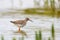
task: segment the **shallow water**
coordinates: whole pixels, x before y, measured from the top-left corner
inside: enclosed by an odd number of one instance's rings
[[[25,35],[25,40],[35,40],[35,31],[42,30],[43,38],[43,40],[47,40],[48,37],[51,37],[51,33],[50,32],[52,24],[53,22],[54,24],[56,34],[55,32],[55,34],[56,38],[54,39],[59,40],[60,38],[60,30],[59,32],[60,28],[59,25],[60,27],[60,18],[56,19],[58,18],[47,17],[47,16],[33,15],[21,14],[4,14],[6,15],[0,14],[0,35],[4,35],[5,39],[6,40],[11,40],[13,38],[11,37],[16,37],[17,39],[17,40],[24,35],[20,34],[21,33],[13,33],[16,32],[18,28],[13,24],[9,22],[12,20],[16,20],[23,19],[27,17],[28,17],[32,20],[34,21],[32,22],[28,21],[25,27],[21,28],[27,35],[26,37]]]

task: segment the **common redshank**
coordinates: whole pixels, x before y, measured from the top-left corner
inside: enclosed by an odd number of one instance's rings
[[[15,24],[18,28],[18,32],[20,32],[20,28],[25,26],[27,22],[27,21],[31,21],[31,22],[33,21],[28,18],[24,18],[26,19],[22,20],[10,21],[11,23]]]

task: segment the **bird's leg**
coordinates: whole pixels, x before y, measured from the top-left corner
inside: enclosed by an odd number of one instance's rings
[[[18,32],[20,32],[20,26],[18,29]]]

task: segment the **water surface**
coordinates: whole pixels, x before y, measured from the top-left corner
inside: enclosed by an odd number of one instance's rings
[[[47,40],[48,37],[51,37],[51,27],[53,22],[54,24],[56,34],[55,32],[55,34],[56,38],[54,39],[59,40],[60,38],[60,30],[59,32],[60,28],[59,25],[60,27],[60,18],[57,18],[53,17],[55,18],[46,16],[38,15],[30,15],[24,14],[16,13],[14,14],[0,14],[0,35],[4,35],[5,39],[6,40],[11,40],[13,38],[11,37],[16,37],[17,39],[18,40],[19,38],[23,36],[24,35],[17,33],[13,33],[19,29],[13,24],[9,22],[13,20],[19,20],[20,18],[20,20],[25,18],[28,17],[32,20],[34,21],[32,22],[28,21],[26,25],[27,26],[25,26],[22,28],[21,29],[27,34],[27,38],[25,35],[25,40],[35,40],[35,31],[42,30],[43,38],[43,40]]]

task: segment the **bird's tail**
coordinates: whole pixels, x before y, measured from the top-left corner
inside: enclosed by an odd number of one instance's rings
[[[14,23],[14,21],[9,21],[12,23]]]

